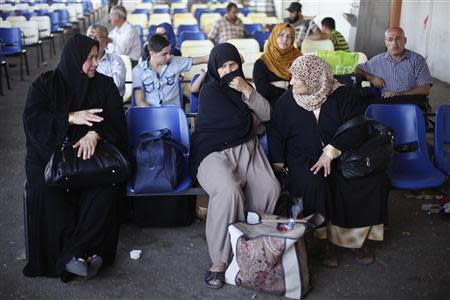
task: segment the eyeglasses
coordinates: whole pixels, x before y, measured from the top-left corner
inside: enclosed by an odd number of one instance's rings
[[[98,40],[103,39],[105,39],[109,37],[107,36],[93,36],[89,35],[88,37],[92,39]]]
[[[279,37],[277,38],[284,38],[284,39],[292,41],[293,40],[293,36],[288,34],[281,34],[277,36]]]

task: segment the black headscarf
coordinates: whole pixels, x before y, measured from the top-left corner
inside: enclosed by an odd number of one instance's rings
[[[199,106],[198,115],[195,132],[192,136],[191,147],[191,172],[194,178],[197,173],[197,169],[201,161],[208,155],[213,152],[219,151],[245,143],[250,139],[252,131],[252,115],[248,106],[243,102],[241,93],[227,86],[235,77],[239,76],[245,79],[242,69],[242,63],[238,50],[231,44],[227,43],[223,43],[215,46],[212,50],[209,57],[207,74],[199,96]],[[239,64],[239,69],[220,78],[218,70],[226,61],[233,61]]]
[[[69,108],[70,111],[75,111],[80,110],[85,100],[89,85],[89,77],[82,71],[82,67],[94,45],[99,49],[99,42],[81,34],[75,34],[66,41],[61,56],[60,61],[56,69],[56,70],[60,72],[64,80],[65,86],[67,90],[67,95],[70,101]]]

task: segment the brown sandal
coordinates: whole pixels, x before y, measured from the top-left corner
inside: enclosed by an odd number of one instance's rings
[[[368,265],[372,264],[375,260],[375,255],[369,251],[367,247],[365,246],[361,247],[363,248],[354,248],[350,249],[354,257],[357,262],[363,265]]]

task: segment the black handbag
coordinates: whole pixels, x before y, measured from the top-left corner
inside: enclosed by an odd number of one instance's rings
[[[84,160],[77,156],[78,149],[73,148],[74,143],[67,140],[56,149],[46,166],[45,171],[45,180],[48,185],[65,188],[67,189],[121,183],[127,180],[130,173],[130,166],[128,161],[122,153],[112,144],[105,140],[100,140],[97,145],[93,156],[89,159]]]
[[[345,178],[352,178],[363,177],[370,174],[385,171],[390,167],[394,153],[394,143],[393,130],[375,120],[362,116],[357,116],[340,126],[334,136],[334,138],[346,131],[352,128],[366,124],[368,126],[369,136],[367,140],[358,148],[345,151],[341,154],[338,164],[338,166]]]

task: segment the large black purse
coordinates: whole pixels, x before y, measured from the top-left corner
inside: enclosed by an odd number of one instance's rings
[[[130,164],[123,154],[112,144],[105,140],[100,140],[97,145],[93,156],[89,159],[84,160],[76,156],[78,149],[73,148],[74,143],[67,140],[56,149],[46,166],[45,171],[45,182],[49,185],[68,189],[120,183],[126,181],[130,173]]]
[[[358,148],[342,152],[338,162],[338,167],[345,178],[357,178],[380,172],[386,171],[391,164],[394,153],[394,141],[393,130],[375,120],[362,116],[357,116],[340,126],[335,134],[334,139],[344,132],[352,128],[363,125],[367,125],[369,132],[369,138]]]

